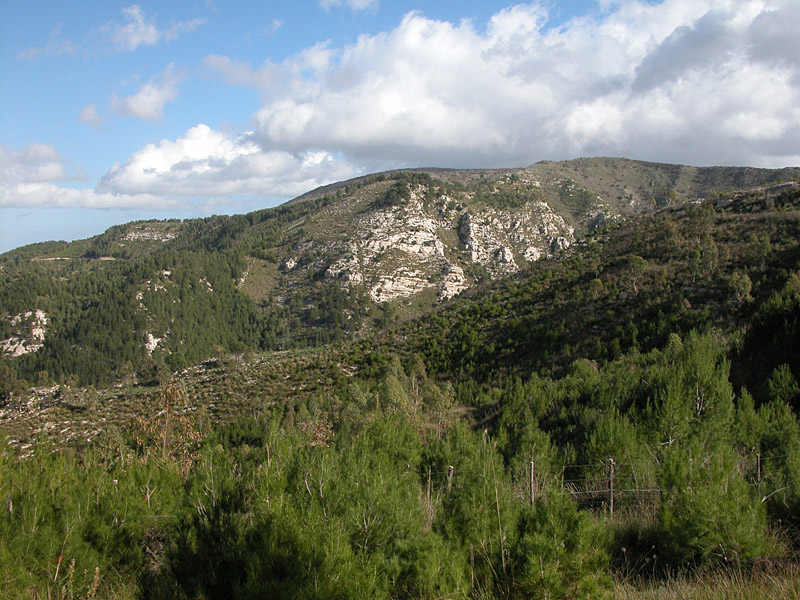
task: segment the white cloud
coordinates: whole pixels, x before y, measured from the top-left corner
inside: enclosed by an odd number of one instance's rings
[[[377,169],[419,165],[444,166],[509,166],[588,155],[621,155],[640,159],[693,164],[742,164],[776,166],[800,163],[800,42],[793,29],[798,0],[665,0],[657,4],[635,0],[604,1],[602,11],[548,29],[545,3],[516,5],[498,12],[485,26],[469,21],[449,23],[410,13],[392,30],[361,37],[343,48],[320,42],[282,61],[267,60],[257,67],[225,56],[209,55],[203,63],[231,84],[256,88],[264,100],[253,117],[252,132],[232,136],[199,124],[178,138],[146,146],[124,161],[111,167],[94,189],[75,189],[59,182],[81,177],[50,145],[39,144],[13,151],[0,146],[0,206],[67,206],[164,209],[213,204],[224,198],[287,198],[325,184]],[[129,95],[111,99],[114,110],[139,119],[161,120],[165,103],[176,98],[181,75],[171,66]],[[161,29],[135,5],[125,10],[126,23],[107,30],[122,50],[168,40],[194,26],[189,22]],[[98,127],[102,121],[94,103],[82,109],[80,120]]]
[[[379,4],[379,0],[318,0],[319,5],[326,10],[335,7],[349,7],[352,11],[371,10],[377,10]]]
[[[192,128],[182,137],[174,141],[164,140],[157,145],[151,144],[136,153],[123,164],[115,164],[98,183],[97,192],[117,194],[149,194],[180,197],[197,197],[257,194],[268,196],[292,197],[319,186],[361,174],[357,169],[345,161],[337,160],[328,152],[308,151],[294,155],[284,151],[264,151],[246,134],[233,138],[201,124]]]
[[[235,206],[240,201],[246,203],[260,197],[268,202],[291,198],[322,185],[364,174],[350,163],[327,152],[310,150],[295,154],[282,151],[263,151],[249,133],[233,137],[200,124],[188,130],[183,137],[149,145],[134,154],[123,164],[114,164],[93,189],[80,189],[52,183],[77,178],[64,168],[64,161],[52,146],[36,144],[15,152],[0,146],[0,207],[41,207],[166,210],[190,209],[213,212],[215,205]]]
[[[133,95],[120,99],[114,94],[112,98],[112,107],[122,114],[135,118],[151,121],[160,121],[163,117],[163,109],[166,102],[173,100],[178,96],[177,84],[181,81],[182,76],[174,72],[173,65],[169,65],[158,77],[151,79],[140,87]]]
[[[175,23],[166,29],[159,29],[153,18],[149,18],[139,6],[134,4],[122,9],[122,14],[124,18],[124,23],[111,21],[102,27],[100,31],[112,42],[118,51],[132,51],[141,46],[153,46],[162,40],[173,41],[183,32],[190,32],[205,23],[205,19],[197,19]]]
[[[119,50],[134,50],[141,45],[154,45],[159,41],[161,34],[154,22],[147,22],[144,13],[138,5],[132,5],[121,9],[127,23],[122,25],[112,22],[107,25],[109,37]]]
[[[179,35],[185,32],[190,32],[205,24],[207,20],[204,18],[198,18],[187,21],[183,21],[173,24],[167,29],[163,31],[163,38],[167,41],[173,41],[177,39]]]
[[[35,143],[18,150],[10,150],[0,144],[0,182],[11,185],[19,183],[31,183],[50,181],[63,181],[81,179],[85,178],[82,174],[66,167],[64,160],[52,145]]]
[[[176,40],[180,34],[192,31],[206,23],[206,19],[200,18],[176,22],[165,28],[159,28],[156,24],[155,19],[146,15],[139,5],[134,4],[121,9],[124,22],[111,21],[95,30],[94,34],[77,43],[62,36],[63,23],[58,24],[52,31],[46,44],[42,46],[28,48],[19,52],[20,59],[32,61],[43,55],[58,56],[67,54],[74,56],[88,51],[93,55],[99,48],[91,48],[98,42],[97,35],[99,34],[102,44],[110,43],[116,52],[133,51],[142,46],[153,46],[162,41],[170,42]]]
[[[124,194],[99,193],[92,189],[77,189],[56,185],[49,183],[40,182],[36,183],[0,184],[0,207],[55,208],[135,209],[166,210],[177,208],[179,203],[168,198],[147,194],[128,195]]]
[[[278,64],[268,60],[258,69],[222,56],[209,57],[205,64],[233,84],[253,86],[263,94],[264,104],[254,116],[255,140],[266,150],[279,150],[294,154],[313,149],[346,156],[368,168],[385,165],[500,166],[585,155],[608,154],[695,164],[746,164],[783,166],[796,158],[800,127],[800,40],[793,30],[798,0],[665,0],[659,3],[623,0],[604,4],[604,11],[548,29],[545,4],[519,4],[496,13],[483,30],[471,22],[449,23],[410,13],[392,30],[362,37],[345,47],[314,46]]]
[[[277,66],[266,65],[260,69],[253,69],[249,64],[233,60],[225,56],[209,55],[203,63],[206,68],[219,72],[229,84],[250,87],[262,90],[269,89],[277,84],[282,74]]]
[[[94,103],[92,104],[88,104],[80,111],[79,118],[80,121],[89,125],[96,129],[101,129],[104,119],[98,114],[97,109],[98,103]]]
[[[78,52],[76,46],[71,40],[62,38],[61,34],[63,27],[63,23],[59,23],[51,33],[47,43],[43,46],[29,48],[24,50],[19,53],[20,58],[31,61],[42,55],[58,56],[66,54],[70,55],[74,55]]]
[[[83,174],[68,167],[65,161],[52,145],[44,144],[31,144],[20,150],[10,150],[0,145],[0,207],[78,207],[101,208],[142,208],[161,209],[176,205],[174,201],[148,194],[131,195],[96,192],[91,189],[77,189],[52,183],[86,179]]]

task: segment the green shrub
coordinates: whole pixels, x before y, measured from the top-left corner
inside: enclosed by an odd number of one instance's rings
[[[608,574],[610,539],[606,529],[596,522],[589,513],[579,511],[574,503],[563,493],[554,491],[535,501],[534,506],[524,511],[518,523],[516,541],[510,550],[514,580],[512,598],[595,598],[608,597],[611,581]]]

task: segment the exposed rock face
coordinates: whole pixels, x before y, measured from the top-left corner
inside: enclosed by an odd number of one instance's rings
[[[147,332],[146,335],[147,338],[145,343],[145,347],[149,355],[153,355],[152,354],[158,346],[160,342],[162,342],[164,338],[160,338],[153,336],[152,332]]]
[[[447,263],[445,268],[444,279],[442,283],[442,288],[439,293],[440,298],[449,298],[454,296],[468,287],[468,284],[462,268],[458,266]]]
[[[418,292],[430,285],[426,280],[424,272],[406,267],[400,267],[391,274],[380,277],[378,283],[373,286],[370,290],[371,297],[377,302],[382,302],[399,297],[406,297]]]
[[[544,202],[535,202],[518,211],[505,211],[491,209],[479,214],[465,213],[461,218],[458,230],[460,239],[469,254],[470,260],[489,269],[493,276],[515,272],[520,268],[519,259],[522,263],[535,261],[545,256],[556,254],[570,245],[574,238],[574,230]]]
[[[308,265],[324,277],[339,279],[345,286],[363,285],[374,302],[384,302],[417,294],[433,287],[440,298],[449,298],[470,286],[477,276],[469,274],[477,267],[492,277],[513,273],[526,264],[558,253],[574,241],[574,230],[544,202],[531,202],[519,208],[504,210],[477,205],[465,210],[445,195],[432,202],[425,199],[426,187],[418,186],[410,192],[410,199],[399,205],[361,210],[351,231],[341,232],[338,239],[306,241],[296,244],[292,255],[283,260],[281,270],[287,274],[299,265]]]
[[[175,233],[169,230],[165,224],[156,222],[137,225],[123,235],[120,239],[128,241],[150,241],[165,242],[175,238]]]
[[[10,318],[10,325],[17,330],[15,334],[4,340],[0,341],[0,350],[15,357],[37,351],[43,346],[48,319],[45,312],[39,309],[18,314]]]

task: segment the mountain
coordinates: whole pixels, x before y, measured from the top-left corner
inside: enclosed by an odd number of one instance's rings
[[[800,190],[795,171],[699,170],[606,159],[539,165],[512,172],[397,172],[338,184],[276,209],[238,217],[128,224],[81,243],[28,246],[3,257],[3,336],[0,473],[5,499],[0,528],[1,582],[11,597],[164,598],[347,598],[716,597],[714,593],[751,598],[797,597],[800,546]],[[372,295],[404,262],[431,273],[427,284],[387,299]],[[608,178],[615,165],[630,166],[629,197],[600,197],[583,185]],[[657,176],[674,183],[693,181],[695,197],[647,196]],[[450,297],[442,262],[463,269],[468,286]],[[570,169],[560,184],[532,171]]]
[[[511,275],[540,260],[556,257],[593,230],[677,203],[753,189],[800,177],[799,169],[699,168],[606,158],[541,163],[520,169],[484,170],[417,169],[366,176],[312,191],[280,207],[232,217],[138,222],[113,227],[101,235],[74,243],[50,242],[20,248],[0,256],[0,346],[5,361],[19,378],[35,383],[74,381],[83,384],[105,383],[131,370],[156,377],[159,369],[175,371],[221,351],[268,350],[307,347],[346,339],[423,312],[479,283]]]

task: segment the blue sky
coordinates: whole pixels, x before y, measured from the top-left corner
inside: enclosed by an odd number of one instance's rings
[[[89,237],[116,223],[145,218],[179,218],[243,212],[276,205],[317,186],[373,171],[410,166],[491,167],[520,166],[543,160],[606,155],[698,165],[794,166],[800,164],[800,40],[795,31],[800,0],[617,0],[525,3],[452,1],[312,0],[289,2],[72,2],[3,3],[0,7],[0,66],[4,83],[0,101],[0,252],[35,241]]]

